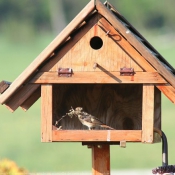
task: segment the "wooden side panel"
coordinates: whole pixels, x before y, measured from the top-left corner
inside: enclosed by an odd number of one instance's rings
[[[161,131],[161,91],[156,87],[155,86],[154,93],[154,127],[160,129]]]
[[[154,97],[155,95],[154,102],[154,128],[156,128],[160,130],[161,130],[161,91],[156,87],[155,86],[155,90]],[[161,138],[160,135],[154,132],[154,143],[161,142]]]
[[[110,145],[103,145],[97,146],[99,145],[93,145],[92,148],[92,175],[110,175]]]
[[[118,40],[123,40],[123,37],[114,31],[111,34],[107,35],[103,28],[99,25],[103,25],[99,22],[94,25],[76,44],[58,61],[56,65],[53,66],[50,70],[50,71],[54,71],[58,70],[59,66],[64,68],[69,67],[73,69],[73,71],[106,71],[118,71],[123,67],[130,67],[134,68],[135,71],[143,71],[143,70],[133,59],[126,51],[117,44],[117,42],[121,42]],[[101,48],[97,50],[91,47],[90,43],[92,38],[94,37],[97,36],[101,38],[103,43]],[[93,70],[94,63],[98,63],[101,67],[96,68],[98,69]],[[110,31],[110,27],[106,28],[105,29]]]
[[[151,84],[149,85],[144,84],[143,87],[143,91],[142,108],[142,142],[145,143],[153,143],[153,135],[154,119],[154,85]]]
[[[53,111],[52,107],[53,103],[53,90],[52,85],[46,84],[48,85],[42,85],[41,88],[41,141],[44,142],[52,142],[52,121]]]

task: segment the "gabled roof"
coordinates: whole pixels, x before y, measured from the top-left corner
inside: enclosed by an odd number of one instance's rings
[[[36,74],[43,64],[45,64],[51,59],[53,55],[55,50],[61,47],[65,42],[71,38],[71,34],[78,30],[84,23],[89,18],[95,13],[100,13],[115,29],[118,32],[129,42],[131,46],[137,50],[154,68],[168,83],[162,89],[162,86],[158,87],[163,93],[174,102],[175,102],[175,71],[173,67],[156,51],[136,29],[109,3],[105,1],[104,5],[100,0],[91,0],[87,5],[67,26],[43,51],[22,73],[18,76],[6,91],[1,94],[0,99],[0,104],[7,104],[7,106],[12,106],[13,100],[17,95],[20,99],[17,104],[13,105],[16,106],[10,110],[14,111],[18,106],[23,106],[23,108],[27,110],[25,107],[26,104],[31,103],[29,106],[33,104],[40,96],[40,94],[36,96],[32,94],[38,94],[40,91],[40,84],[27,84],[32,77]],[[20,96],[17,94],[20,90]],[[166,94],[167,90],[169,93],[169,95]]]

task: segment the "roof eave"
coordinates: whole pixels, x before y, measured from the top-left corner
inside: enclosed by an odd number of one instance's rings
[[[65,28],[54,40],[50,43],[28,67],[16,78],[10,86],[0,97],[0,104],[4,104],[18,89],[37,69],[53,52],[53,51],[67,39],[73,30],[77,28],[85,19],[88,15],[96,9],[96,1],[100,1],[98,0],[91,0],[81,11]]]

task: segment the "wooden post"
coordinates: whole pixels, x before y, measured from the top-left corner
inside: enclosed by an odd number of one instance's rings
[[[44,142],[52,142],[52,124],[53,108],[53,93],[53,89],[52,85],[48,84],[45,84],[41,86],[41,123],[41,137],[42,135],[41,141]]]
[[[92,175],[110,175],[110,145],[106,144],[101,144],[103,145],[92,145]]]
[[[153,136],[154,120],[154,85],[152,84],[143,84],[143,91],[142,108],[142,142],[145,143],[153,143]]]

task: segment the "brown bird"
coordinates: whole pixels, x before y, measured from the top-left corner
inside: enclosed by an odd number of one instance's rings
[[[95,127],[97,126],[101,126],[100,127],[109,129],[114,130],[114,128],[113,128],[109,126],[108,126],[101,121],[97,118],[87,113],[83,112],[79,114],[78,113],[78,118],[82,124],[88,127],[89,129],[90,130]]]

